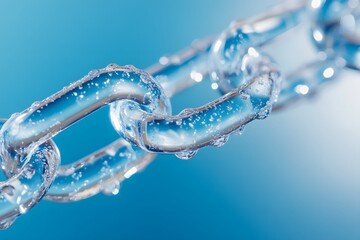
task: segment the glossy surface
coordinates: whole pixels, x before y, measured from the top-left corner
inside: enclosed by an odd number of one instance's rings
[[[23,167],[20,169],[13,170],[13,174],[8,176],[8,178],[4,181],[0,182],[0,229],[5,229],[11,226],[18,217],[26,213],[41,200],[48,189],[54,181],[60,160],[59,150],[58,150],[56,145],[50,140],[41,144],[22,159]],[[0,119],[0,126],[3,126],[6,120]],[[0,162],[3,162],[3,158],[0,158]]]
[[[112,64],[103,69],[92,71],[82,79],[65,88],[59,92],[42,101],[34,103],[31,107],[20,113],[13,115],[1,129],[2,139],[2,165],[5,172],[10,175],[17,171],[23,164],[21,160],[23,155],[27,155],[44,142],[58,134],[70,125],[83,118],[101,107],[115,101],[126,99],[139,102],[149,111],[153,111],[159,114],[170,110],[168,100],[157,83],[148,74],[130,66],[122,67]],[[143,151],[139,148],[130,144],[123,139],[119,139],[99,150],[79,160],[75,160],[72,164],[63,166],[58,170],[58,174],[46,197],[47,199],[57,201],[76,201],[96,194],[101,191],[107,194],[118,194],[120,182],[140,170],[150,162],[154,156]],[[41,174],[42,170],[36,174]]]
[[[280,114],[274,114],[266,121],[258,121],[239,137],[230,138],[229,142],[221,148],[207,148],[199,153],[192,161],[183,162],[170,155],[160,156],[147,170],[125,182],[120,195],[110,198],[100,195],[77,203],[59,204],[44,201],[22,218],[11,229],[0,233],[1,239],[23,239],[34,233],[38,239],[48,239],[50,235],[54,239],[111,239],[120,235],[125,239],[224,239],[359,239],[359,170],[358,166],[359,118],[354,103],[359,102],[357,91],[359,87],[356,74],[350,74],[340,81],[324,89],[317,98],[293,107]],[[186,0],[179,2],[153,1],[134,1],[126,2],[100,1],[76,2],[72,1],[31,3],[6,2],[1,9],[1,28],[5,33],[0,40],[2,52],[7,58],[1,58],[1,77],[6,80],[6,87],[1,88],[2,114],[8,117],[14,110],[22,110],[35,100],[40,100],[80,77],[90,69],[101,68],[111,62],[122,64],[132,63],[141,68],[149,67],[163,53],[172,53],[188,45],[192,39],[219,32],[233,19],[239,17],[244,18],[267,9],[272,2],[227,1],[215,2]],[[65,162],[81,157],[117,138],[103,114],[95,115],[85,123],[81,122],[56,137]],[[181,94],[173,100],[174,114],[185,108],[200,106],[206,102],[217,97],[217,91],[209,91],[211,85],[204,81],[202,85]],[[307,48],[300,47],[291,50],[293,60],[307,56]],[[310,45],[307,41],[301,41],[294,36],[298,46]],[[120,31],[113,23],[123,23]],[[116,10],[108,9],[120,9],[121,14],[110,14]],[[15,66],[19,66],[21,60],[21,71],[15,71]],[[290,43],[286,41],[278,44],[285,46]],[[289,62],[280,65],[287,69]],[[290,51],[278,54],[288,56]]]

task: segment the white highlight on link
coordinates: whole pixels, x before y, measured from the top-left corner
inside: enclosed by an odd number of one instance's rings
[[[160,64],[165,65],[169,63],[169,61],[168,57],[164,56],[160,58],[159,61]]]
[[[203,75],[200,73],[194,70],[192,72],[191,70],[190,76],[193,80],[197,82],[201,82],[203,79]]]
[[[214,90],[218,89],[218,84],[216,83],[212,83],[211,86],[212,89]]]
[[[129,178],[137,172],[139,170],[135,167],[133,167],[129,169],[124,175],[125,178]]]
[[[311,7],[315,9],[319,8],[321,6],[322,2],[322,0],[315,0],[311,2]]]
[[[326,78],[331,78],[334,74],[334,69],[330,67],[328,68],[326,68],[323,72],[323,76]]]
[[[313,32],[313,36],[315,40],[319,42],[323,40],[323,35],[320,31],[316,30]]]
[[[308,86],[303,84],[300,84],[296,86],[295,89],[296,93],[303,95],[305,95],[309,92],[309,88]]]
[[[255,57],[259,57],[259,53],[257,52],[255,48],[251,47],[248,49],[248,54],[251,56]]]

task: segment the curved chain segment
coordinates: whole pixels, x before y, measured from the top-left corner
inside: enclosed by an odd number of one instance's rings
[[[1,145],[2,147],[1,162],[4,172],[10,177],[27,166],[28,159],[36,148],[41,147],[51,138],[67,127],[99,108],[112,102],[124,99],[129,99],[141,103],[144,109],[161,114],[170,114],[170,105],[160,85],[158,85],[150,75],[131,66],[121,67],[111,64],[107,68],[90,72],[87,76],[75,83],[41,102],[36,103],[23,112],[12,116],[1,129],[2,139]],[[42,181],[47,188],[43,188],[39,183],[37,188],[32,188],[30,192],[34,197],[41,198],[52,182],[52,186],[45,198],[58,201],[72,201],[91,196],[101,191],[107,194],[116,194],[121,180],[129,177],[145,166],[153,159],[154,155],[146,152],[135,146],[131,145],[121,138],[106,147],[80,160],[69,166],[62,166],[55,177],[55,171],[48,171],[54,175],[43,174],[47,179]],[[27,205],[21,205],[21,209],[27,209],[37,202],[33,201]],[[37,164],[37,176],[43,172]],[[15,174],[14,181],[21,180],[20,176]],[[3,188],[0,193],[6,194],[7,188]],[[15,219],[17,215],[11,215],[11,219]],[[9,226],[10,220],[3,227]],[[52,162],[57,162],[55,157]],[[39,195],[35,192],[38,188]]]
[[[249,72],[253,72],[252,76],[245,80],[242,86],[225,95],[217,100],[197,109],[186,109],[177,116],[161,116],[154,114],[150,114],[142,110],[139,105],[131,102],[120,102],[112,104],[111,117],[114,126],[124,126],[117,130],[121,133],[125,128],[125,137],[148,151],[166,153],[175,153],[179,157],[183,159],[187,159],[193,156],[196,151],[203,146],[212,145],[218,146],[226,142],[228,135],[241,129],[248,123],[257,118],[263,118],[267,116],[271,109],[272,105],[276,99],[279,91],[280,75],[271,59],[258,53],[254,48],[252,53],[245,56],[243,64]],[[131,127],[136,125],[136,129]]]
[[[120,139],[72,164],[60,168],[52,186],[48,191],[45,198],[49,200],[63,202],[79,200],[95,195],[100,191],[106,194],[112,195],[118,193],[121,182],[146,166],[152,161],[155,155],[145,151],[135,146],[120,138]],[[175,55],[162,58],[159,64],[149,68],[147,72],[151,73],[162,86],[168,96],[171,96],[184,89],[198,82],[193,80],[194,72],[198,73],[203,72],[206,74],[208,66],[206,59],[212,42],[211,39],[205,39],[200,41],[196,41],[191,47]]]
[[[3,154],[10,157],[4,161],[19,161],[18,155],[26,154],[41,143],[51,138],[67,127],[98,109],[112,102],[126,99],[138,102],[148,111],[160,114],[168,114],[171,112],[169,100],[165,95],[160,85],[148,74],[131,66],[122,67],[115,65],[110,65],[104,69],[92,71],[86,76],[68,87],[40,102],[34,103],[31,107],[20,113],[12,116],[1,129],[2,139],[2,150],[8,152]]]
[[[40,145],[28,154],[24,160],[24,164],[22,168],[10,175],[8,180],[4,182],[0,182],[0,229],[8,228],[15,221],[17,217],[25,213],[40,201],[53,182],[56,176],[56,171],[60,162],[60,156],[57,147],[53,141],[49,140]],[[0,120],[0,126],[4,126],[5,120]]]
[[[304,12],[304,1],[290,2],[280,7],[276,8],[268,14],[251,19],[248,21],[237,20],[230,24],[229,28],[222,33],[213,45],[210,58],[212,67],[211,76],[212,80],[218,85],[221,92],[226,93],[243,84],[244,79],[251,77],[252,71],[247,70],[243,63],[244,56],[257,52],[253,49],[269,43],[275,38],[299,24]]]
[[[168,97],[172,97],[179,92],[188,88],[195,84],[200,82],[207,76],[209,71],[208,56],[210,50],[213,42],[213,38],[205,38],[205,39],[194,41],[191,46],[174,55],[160,57],[159,63],[145,70],[154,77],[158,81],[165,91],[165,92]]]
[[[115,195],[119,193],[120,184],[123,180],[128,178],[145,167],[154,159],[155,155],[144,151],[137,147],[120,138],[107,146],[69,165],[63,166],[59,169],[52,185],[45,196],[45,199],[60,202],[77,201],[92,196],[101,192],[107,195]]]

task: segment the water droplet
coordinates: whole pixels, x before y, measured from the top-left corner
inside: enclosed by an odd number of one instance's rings
[[[111,70],[115,70],[115,69],[120,67],[120,66],[114,63],[110,63],[112,64],[107,65],[106,69]]]
[[[242,135],[242,134],[244,130],[245,126],[244,125],[240,127],[233,132],[233,134],[238,135]]]
[[[239,97],[243,100],[249,100],[250,96],[250,95],[242,91],[242,92],[239,93]]]
[[[183,160],[187,160],[193,157],[197,152],[197,150],[193,150],[188,151],[183,151],[175,154],[176,156],[177,157]]]
[[[270,114],[271,113],[271,109],[266,109],[258,113],[256,118],[259,119],[263,119],[267,118]]]
[[[36,101],[32,103],[34,104],[31,105],[31,108],[38,108],[40,104],[40,102]]]
[[[13,218],[2,220],[0,223],[0,229],[6,229],[8,228],[15,222],[16,218],[17,217],[13,217]]]
[[[120,182],[117,180],[110,182],[105,184],[102,188],[102,190],[101,188],[102,193],[109,196],[116,195],[119,193],[120,186]]]
[[[151,92],[147,92],[149,93],[144,94],[144,96],[143,100],[144,104],[150,104],[152,101],[153,96]]]
[[[35,172],[35,170],[33,168],[32,164],[28,164],[26,168],[23,173],[23,176],[25,176],[25,178],[30,179],[34,176]]]
[[[223,146],[228,140],[229,136],[225,135],[227,136],[222,136],[218,138],[213,140],[211,143],[212,146],[219,147]]]
[[[82,177],[82,172],[75,172],[72,174],[72,178],[77,181]]]
[[[182,110],[179,115],[182,116],[187,116],[195,113],[195,110],[190,108],[189,108]]]
[[[6,195],[10,197],[14,196],[15,192],[15,188],[11,185],[7,185],[3,186],[0,190],[0,194]]]
[[[176,119],[176,125],[180,126],[182,123],[182,119],[178,119],[177,121]]]

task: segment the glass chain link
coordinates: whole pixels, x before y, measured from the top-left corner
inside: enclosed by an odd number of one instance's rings
[[[8,180],[0,183],[0,228],[4,229],[12,225],[17,217],[25,213],[42,199],[64,202],[80,200],[102,192],[110,195],[119,193],[120,183],[149,164],[157,154],[174,154],[182,159],[189,159],[201,148],[209,145],[218,147],[225,144],[230,134],[241,133],[245,125],[254,120],[266,118],[272,110],[279,110],[289,106],[293,102],[316,91],[324,83],[334,80],[340,71],[346,68],[360,70],[360,37],[357,28],[360,9],[359,0],[313,0],[308,3],[304,1],[289,2],[281,5],[264,14],[246,21],[236,20],[222,33],[216,38],[210,38],[197,41],[189,48],[175,55],[162,57],[158,64],[143,71],[131,66],[119,66],[112,63],[103,69],[92,71],[83,78],[42,101],[34,103],[27,109],[20,113],[15,113],[8,120],[1,119],[0,165]],[[110,105],[110,119],[115,130],[120,134],[120,138],[107,146],[69,165],[61,166],[59,152],[52,138],[69,126],[105,105]],[[285,77],[281,75],[275,62],[263,50],[273,39],[306,22],[310,27],[311,38],[318,50],[318,58]],[[212,79],[211,87],[220,91],[221,97],[199,108],[186,109],[177,115],[172,115],[170,97],[205,79]]]

